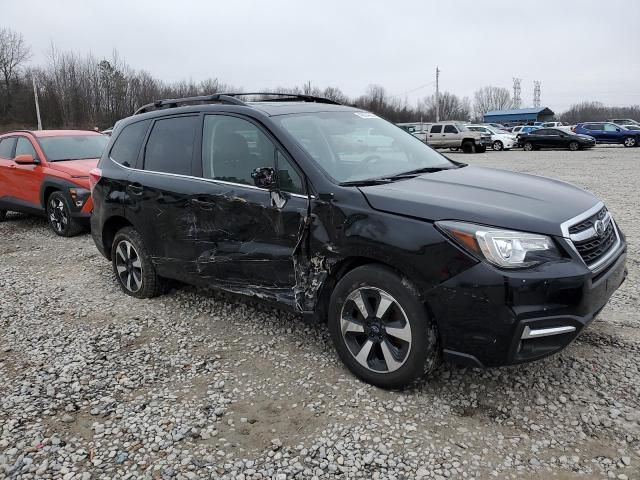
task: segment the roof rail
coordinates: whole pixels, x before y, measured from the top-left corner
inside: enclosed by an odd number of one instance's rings
[[[279,101],[300,101],[340,105],[340,103],[334,101],[326,98],[300,94],[267,92],[241,92],[237,93],[224,93],[201,96],[159,100],[145,105],[137,109],[134,113],[135,115],[166,108],[176,108],[179,106],[192,103],[213,103],[215,102],[238,105],[247,105],[247,103],[237,98],[241,96],[266,96],[283,97],[276,99]],[[275,99],[262,99],[261,101],[276,101]]]
[[[240,105],[246,105],[246,103],[227,94],[213,94],[211,95],[199,96],[159,100],[145,105],[137,109],[134,113],[134,115],[140,114],[155,110],[167,108],[175,108],[181,105],[192,103],[211,103],[216,102]]]
[[[283,97],[285,98],[269,99],[263,99],[258,101],[299,101],[319,103],[340,105],[340,103],[327,98],[303,94],[289,93],[265,92],[252,92],[244,93],[229,93],[225,95],[232,96],[266,96]]]
[[[32,133],[33,131],[34,130],[22,129],[15,129],[17,130],[12,130],[5,132],[0,133],[0,135],[4,135],[18,133]]]

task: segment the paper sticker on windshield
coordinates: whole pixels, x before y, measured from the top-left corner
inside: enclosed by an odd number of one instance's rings
[[[368,112],[354,112],[354,114],[362,118],[378,118],[375,114]]]

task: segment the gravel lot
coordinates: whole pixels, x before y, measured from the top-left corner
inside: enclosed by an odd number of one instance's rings
[[[184,285],[157,299],[142,301],[121,294],[111,274],[110,264],[97,252],[89,235],[63,240],[49,231],[44,220],[12,215],[0,228],[0,478],[273,478],[517,478],[521,479],[640,478],[640,295],[638,271],[640,251],[640,149],[602,147],[582,152],[491,152],[475,155],[450,154],[454,158],[473,163],[556,177],[582,186],[603,198],[629,239],[629,277],[597,320],[573,345],[557,356],[529,365],[487,370],[465,369],[444,365],[419,388],[402,392],[382,391],[356,380],[337,360],[326,328],[305,326],[297,317],[265,306],[250,306]]]

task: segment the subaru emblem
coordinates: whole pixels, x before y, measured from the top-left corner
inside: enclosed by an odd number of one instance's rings
[[[596,233],[599,237],[603,235],[605,230],[604,224],[603,221],[599,220],[596,220],[594,223],[594,228]]]

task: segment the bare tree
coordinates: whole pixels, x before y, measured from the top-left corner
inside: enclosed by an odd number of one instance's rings
[[[599,102],[585,102],[573,105],[565,112],[560,115],[560,120],[573,124],[580,122],[591,121],[600,121],[611,118],[627,118],[640,120],[640,105],[625,107],[609,107]]]
[[[465,97],[461,99],[457,96],[448,92],[439,93],[439,113],[441,120],[457,120],[468,121],[471,114],[471,109],[469,99]],[[435,99],[435,95],[430,96],[425,98],[424,102],[426,109],[426,121],[434,121],[436,108]]]
[[[510,91],[506,88],[490,86],[485,86],[475,92],[474,97],[474,109],[476,117],[481,118],[487,111],[500,110],[511,108],[513,104]]]
[[[7,114],[11,110],[12,96],[12,82],[16,81],[17,74],[20,68],[30,57],[30,47],[25,44],[22,34],[6,28],[0,30],[0,68],[3,78],[5,94],[6,100],[3,113]]]

